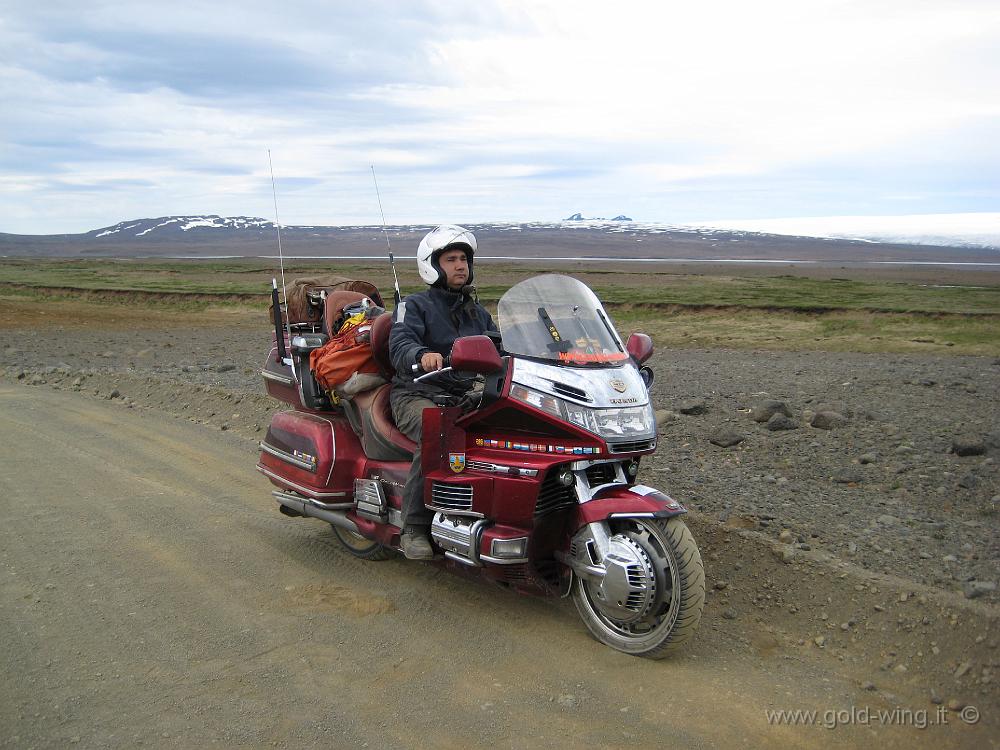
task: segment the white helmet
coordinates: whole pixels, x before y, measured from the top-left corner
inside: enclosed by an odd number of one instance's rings
[[[466,252],[468,267],[468,278],[467,283],[471,285],[473,278],[473,257],[477,247],[476,239],[472,232],[460,226],[454,225],[441,225],[425,235],[418,246],[417,255],[417,264],[419,273],[424,282],[432,286],[443,286],[445,282],[445,276],[438,263],[438,259],[445,249],[457,245]]]

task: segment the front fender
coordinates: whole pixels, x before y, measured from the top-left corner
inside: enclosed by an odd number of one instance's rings
[[[656,489],[645,485],[634,485],[630,487],[614,487],[597,498],[578,505],[576,511],[575,528],[578,529],[590,523],[601,522],[613,517],[637,517],[668,518],[687,513],[686,509],[677,501]]]

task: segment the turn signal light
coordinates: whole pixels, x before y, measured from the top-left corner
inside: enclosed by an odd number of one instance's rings
[[[527,543],[528,541],[527,536],[513,539],[493,539],[491,546],[491,556],[498,558],[516,559],[526,557]]]

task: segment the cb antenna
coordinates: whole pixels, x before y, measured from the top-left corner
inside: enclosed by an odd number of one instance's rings
[[[397,308],[399,306],[401,299],[400,289],[394,263],[394,259],[387,231],[385,218],[380,197],[374,165],[370,165],[381,215],[383,232],[386,240],[389,260],[394,278],[394,303]]]
[[[280,222],[278,214],[275,183],[270,149],[267,149],[275,217],[275,225],[279,258],[279,266],[282,285],[282,292],[286,309],[285,322],[285,329],[290,343],[291,340],[290,325],[287,315],[287,289],[285,285],[285,280],[280,232]],[[292,364],[291,359],[287,357],[284,344],[284,336],[280,334],[277,338],[278,351],[283,362],[288,365]],[[272,289],[275,302],[277,302],[276,280],[272,279]],[[275,321],[279,321],[281,316],[280,308],[275,304]]]

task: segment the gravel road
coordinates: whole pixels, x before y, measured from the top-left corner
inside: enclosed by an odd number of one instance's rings
[[[767,726],[765,708],[863,703],[863,693],[849,676],[820,660],[784,660],[748,645],[733,647],[737,628],[709,624],[688,653],[667,663],[635,660],[591,641],[565,602],[522,598],[399,559],[380,564],[359,562],[338,547],[324,523],[292,522],[273,511],[265,485],[250,468],[254,458],[252,443],[199,425],[66,394],[0,386],[0,420],[10,441],[3,462],[3,494],[8,513],[2,536],[2,646],[6,678],[0,686],[0,743],[9,747],[85,747],[237,745],[431,747],[660,746],[664,737],[691,747],[750,745],[795,746],[861,739],[855,727],[833,735]],[[947,737],[971,740],[982,732],[957,726]],[[30,484],[13,469],[48,467]],[[899,730],[898,740],[918,738],[917,730]]]

